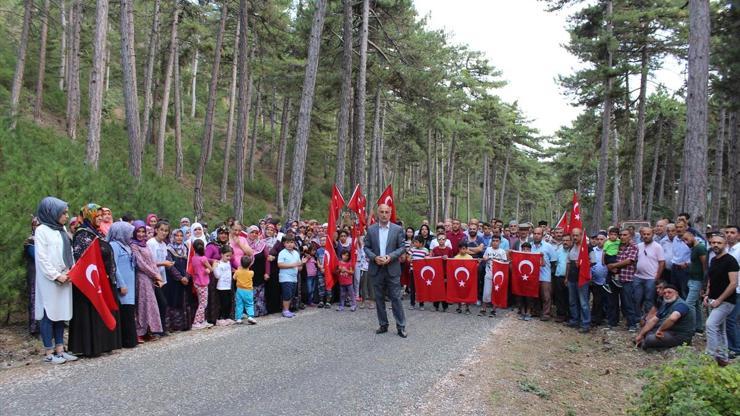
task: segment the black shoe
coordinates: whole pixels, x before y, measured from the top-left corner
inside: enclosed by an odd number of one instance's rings
[[[401,338],[407,338],[408,335],[404,328],[398,328],[397,333]]]
[[[386,325],[382,325],[376,330],[376,334],[380,334],[387,333],[388,331],[388,326]]]

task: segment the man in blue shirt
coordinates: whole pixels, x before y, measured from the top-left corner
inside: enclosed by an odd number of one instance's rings
[[[541,226],[533,229],[532,253],[543,253],[542,262],[540,268],[540,295],[542,308],[541,321],[548,321],[551,319],[552,299],[552,295],[551,270],[552,266],[557,264],[557,258],[553,246],[543,240],[544,236],[544,230]]]
[[[680,295],[684,300],[688,294],[688,288],[689,268],[691,261],[691,250],[688,246],[681,238],[688,229],[688,224],[684,221],[680,220],[676,222],[676,235],[673,239],[672,246],[672,255],[671,283],[679,288]]]

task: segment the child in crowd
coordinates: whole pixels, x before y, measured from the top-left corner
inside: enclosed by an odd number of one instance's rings
[[[193,280],[198,299],[198,306],[196,312],[192,329],[200,329],[212,327],[213,325],[205,321],[205,313],[208,301],[208,293],[209,275],[213,269],[207,257],[205,257],[205,245],[202,240],[193,240],[192,247],[194,252],[191,260],[193,272]]]
[[[318,279],[318,267],[316,258],[317,250],[313,243],[310,243],[304,255],[306,275],[306,283],[307,297],[306,305],[310,307],[314,306],[314,299],[317,281]]]
[[[298,282],[298,275],[303,266],[303,261],[296,247],[295,237],[287,234],[284,238],[284,248],[278,254],[279,282],[281,287],[282,309],[282,316],[286,318],[292,318],[296,315],[290,311],[290,304],[296,293],[296,289]]]
[[[453,258],[458,259],[473,259],[473,257],[468,253],[468,249],[466,241],[460,241],[458,245],[458,254]],[[471,312],[469,308],[469,304],[465,303],[465,314],[470,316]],[[459,303],[456,312],[459,313],[463,313],[462,309],[463,303]]]
[[[429,254],[429,250],[424,245],[424,238],[421,236],[417,236],[413,238],[412,246],[409,250],[409,263],[411,279],[410,280],[410,308],[415,310],[415,281],[413,265],[413,260],[425,259]],[[424,310],[424,303],[419,301],[419,310]]]
[[[452,256],[452,250],[444,232],[444,227],[438,227],[438,229],[441,228],[441,232],[437,233],[436,244],[432,249],[431,252],[431,257],[441,257],[445,259]],[[447,312],[448,306],[447,302],[443,301],[442,302],[436,301],[432,303],[434,304],[435,311],[439,311],[440,305],[443,312]],[[446,276],[445,278],[445,284],[446,282]]]
[[[236,288],[235,323],[240,324],[243,322],[242,318],[245,311],[247,315],[247,322],[251,325],[258,323],[254,318],[254,298],[253,283],[254,271],[250,269],[253,261],[251,256],[243,256],[240,260],[240,266],[234,274],[233,278],[236,282]]]
[[[324,266],[324,262],[326,251],[325,246],[326,240],[326,236],[321,236],[319,240],[320,245],[318,247],[316,255],[318,271],[318,291],[319,301],[317,305],[318,308],[323,308],[331,305],[331,297],[332,295],[331,290],[326,289],[326,271]]]
[[[501,240],[500,236],[495,235],[491,237],[491,244],[484,253],[483,259],[486,263],[485,268],[484,284],[482,300],[482,307],[479,313],[479,316],[486,316],[486,304],[490,305],[491,309],[489,317],[494,317],[496,314],[496,309],[492,302],[492,296],[493,280],[492,271],[493,261],[495,260],[507,263],[508,259],[506,251],[500,247]]]
[[[221,258],[214,266],[214,275],[217,279],[217,291],[219,303],[219,318],[216,323],[217,326],[226,326],[235,323],[229,318],[232,302],[232,294],[231,290],[232,280],[232,274],[233,270],[231,264],[231,259],[233,254],[233,250],[229,245],[225,245],[220,248]]]
[[[359,280],[355,279],[357,287],[356,288],[357,299],[360,304],[359,308],[364,308],[366,302],[368,303],[367,307],[368,309],[372,307],[369,301],[373,289],[367,273],[369,266],[369,262],[364,250],[364,238],[360,237],[358,240],[357,266],[356,274],[359,273]]]
[[[620,244],[619,235],[619,228],[615,227],[610,227],[608,230],[608,239],[604,242],[603,251],[603,264],[608,267],[609,264],[616,263]],[[611,281],[616,285],[622,287],[618,279],[613,273],[609,272],[607,282]],[[603,287],[607,292],[611,293],[611,286],[607,283]]]
[[[351,311],[356,311],[356,300],[354,292],[353,277],[354,268],[350,262],[350,252],[344,249],[341,253],[341,259],[338,263],[337,269],[338,271],[338,278],[340,286],[340,301],[336,311],[344,311],[344,302],[348,295],[351,300]]]
[[[524,296],[518,296],[519,300],[519,315],[520,313],[519,319],[526,321],[532,321],[532,315],[534,299]],[[528,242],[523,242],[520,247],[521,251],[526,252],[531,252],[531,244]]]

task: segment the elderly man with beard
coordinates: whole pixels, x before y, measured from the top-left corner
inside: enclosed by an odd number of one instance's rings
[[[678,295],[678,289],[673,285],[668,284],[663,289],[663,303],[655,315],[649,317],[639,333],[635,338],[635,344],[645,350],[659,348],[671,348],[688,342],[693,338],[695,317],[693,309],[686,304]]]

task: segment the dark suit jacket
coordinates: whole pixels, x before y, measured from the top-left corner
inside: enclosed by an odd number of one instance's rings
[[[401,277],[401,269],[399,257],[405,253],[404,234],[403,228],[393,223],[389,223],[389,230],[385,252],[391,259],[390,263],[381,267],[387,267],[389,275]],[[364,240],[364,250],[369,262],[369,267],[368,272],[371,276],[377,274],[380,268],[375,262],[375,257],[380,256],[379,229],[379,224],[376,223],[370,226]]]

